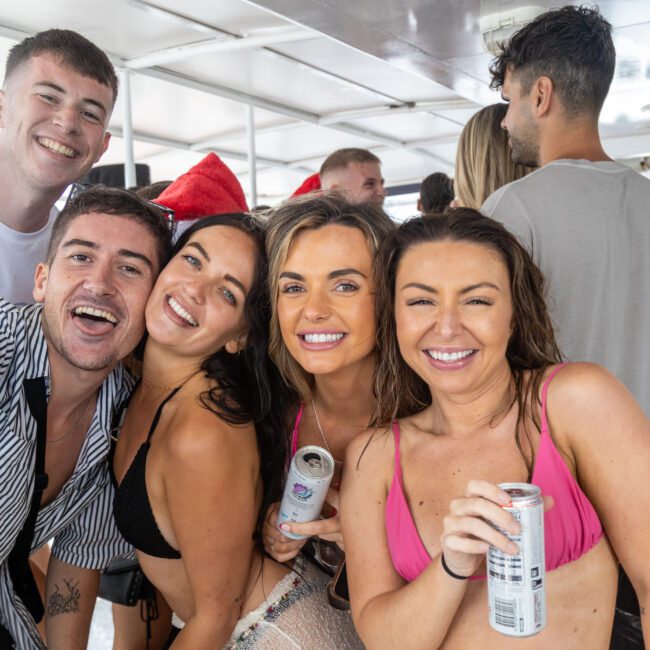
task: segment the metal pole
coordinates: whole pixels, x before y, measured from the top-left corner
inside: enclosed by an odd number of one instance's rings
[[[122,131],[122,137],[124,141],[124,167],[125,187],[134,187],[137,183],[133,147],[133,134],[131,104],[130,80],[131,74],[128,70],[120,69],[119,72],[122,115],[123,126]]]
[[[250,188],[249,193],[250,198],[249,207],[254,208],[257,204],[256,162],[255,139],[254,106],[250,104],[245,104],[246,111],[247,127],[248,153]]]

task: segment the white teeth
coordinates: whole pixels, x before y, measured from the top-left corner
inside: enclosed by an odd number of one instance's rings
[[[198,322],[172,297],[169,297],[168,302],[173,311],[191,325],[191,326],[196,327],[198,326]]]
[[[74,309],[74,314],[77,315],[85,314],[96,317],[104,319],[115,325],[118,321],[116,317],[111,313],[107,311],[85,306],[81,306]]]
[[[449,363],[458,361],[465,358],[474,352],[474,350],[470,349],[462,351],[449,353],[447,352],[440,352],[432,350],[427,350],[427,353],[435,360]]]
[[[69,158],[74,158],[76,155],[76,151],[73,149],[55,141],[48,138],[39,138],[38,140],[39,144],[52,151],[63,155]]]
[[[307,343],[317,343],[334,342],[342,339],[344,335],[343,333],[329,334],[325,334],[323,333],[319,334],[313,333],[315,334],[305,334],[304,338]]]

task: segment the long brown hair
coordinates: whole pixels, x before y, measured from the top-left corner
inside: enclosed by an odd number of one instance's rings
[[[407,250],[416,244],[443,241],[469,242],[490,248],[498,253],[508,269],[513,307],[513,329],[506,351],[506,357],[513,375],[515,398],[518,408],[516,431],[517,444],[530,470],[533,462],[522,450],[520,435],[522,430],[529,436],[526,426],[527,415],[531,416],[538,430],[540,425],[537,409],[527,408],[538,394],[544,371],[548,366],[560,362],[561,358],[544,298],[544,277],[530,256],[513,235],[497,222],[472,209],[460,208],[439,215],[412,219],[402,224],[384,243],[380,252],[377,277],[378,309],[383,316],[378,332],[381,353],[375,386],[379,407],[376,426],[385,425],[395,418],[415,414],[431,404],[432,398],[427,384],[406,364],[399,352],[394,311],[396,277],[400,262]]]
[[[336,224],[358,229],[363,233],[371,253],[374,268],[380,243],[396,226],[381,208],[369,203],[359,204],[351,204],[339,192],[329,192],[290,199],[272,212],[268,220],[267,237],[267,251],[269,262],[269,272],[268,277],[271,314],[269,353],[284,379],[300,396],[304,400],[309,396],[313,379],[293,358],[284,343],[280,329],[277,307],[279,277],[284,267],[291,247],[297,236],[302,232]],[[380,320],[376,314],[377,326]]]

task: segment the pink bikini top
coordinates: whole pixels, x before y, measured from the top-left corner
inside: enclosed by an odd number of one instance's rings
[[[299,427],[303,412],[304,405],[301,402],[296,418],[292,434],[291,445],[291,457],[294,456],[298,448]]]
[[[541,436],[531,482],[541,488],[542,494],[552,496],[555,504],[544,516],[546,563],[546,571],[551,571],[580,557],[591,549],[602,537],[603,530],[596,511],[573,477],[553,443],[550,433],[546,413],[546,400],[549,382],[564,365],[562,364],[552,372],[543,385],[541,411]],[[393,564],[398,573],[407,581],[413,581],[431,563],[432,559],[423,544],[417,530],[403,490],[399,448],[399,426],[396,420],[393,425],[395,445],[394,474],[387,499],[385,515],[387,539]]]

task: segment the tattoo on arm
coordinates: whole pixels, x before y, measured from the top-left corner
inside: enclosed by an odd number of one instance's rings
[[[640,609],[640,614],[641,616],[645,616],[646,612],[646,608],[643,606],[641,606]]]
[[[48,616],[53,617],[62,614],[79,612],[79,608],[81,595],[78,586],[79,582],[70,581],[63,579],[65,586],[65,590],[61,592],[58,583],[55,583],[55,590],[50,597],[48,603]]]

